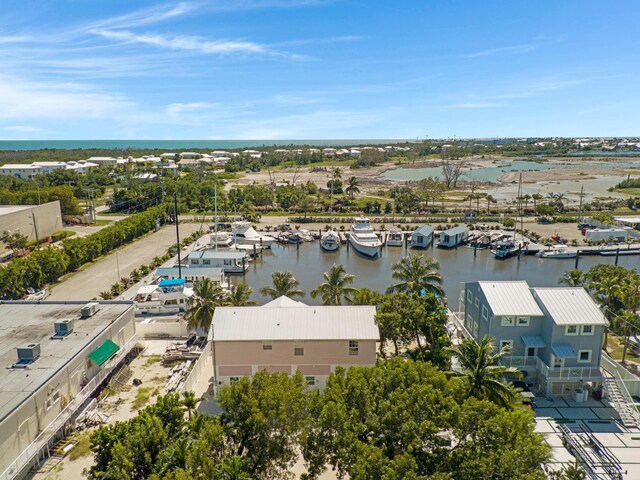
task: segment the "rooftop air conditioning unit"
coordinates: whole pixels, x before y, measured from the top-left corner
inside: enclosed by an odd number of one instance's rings
[[[61,320],[54,323],[55,337],[63,337],[68,335],[73,332],[74,326],[74,321],[71,319],[64,319],[66,320]]]
[[[40,343],[30,343],[21,346],[17,348],[18,363],[31,363],[38,359],[40,355]]]
[[[81,318],[88,318],[93,316],[99,309],[99,303],[97,302],[92,302],[87,304],[81,308]]]

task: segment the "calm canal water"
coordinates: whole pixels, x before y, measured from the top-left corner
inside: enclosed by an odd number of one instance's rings
[[[316,242],[302,244],[299,249],[292,245],[274,245],[271,251],[266,250],[261,258],[252,263],[244,277],[232,276],[233,283],[245,282],[254,290],[253,298],[261,305],[270,299],[261,296],[258,292],[261,287],[271,284],[271,274],[276,271],[291,271],[300,282],[300,286],[306,293],[302,301],[309,304],[321,304],[320,299],[312,299],[309,292],[323,282],[322,275],[335,264],[343,264],[348,272],[357,276],[353,286],[359,288],[365,287],[383,292],[392,282],[392,265],[409,253],[420,253],[438,259],[443,279],[443,286],[452,306],[456,305],[461,282],[481,280],[526,280],[533,287],[557,286],[560,275],[574,267],[575,259],[545,259],[529,256],[498,261],[488,250],[479,250],[474,258],[474,250],[464,247],[448,250],[431,247],[425,250],[407,250],[403,247],[385,247],[381,258],[375,260],[367,259],[343,244],[337,252],[324,252]],[[579,258],[579,268],[585,270],[599,263],[614,264],[616,257],[584,256]],[[619,265],[629,268],[640,268],[640,256],[619,256]]]

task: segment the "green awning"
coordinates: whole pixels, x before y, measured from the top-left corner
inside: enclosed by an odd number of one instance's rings
[[[110,359],[120,348],[116,343],[109,339],[104,342],[100,347],[90,354],[88,356],[89,359],[97,365],[100,366]]]

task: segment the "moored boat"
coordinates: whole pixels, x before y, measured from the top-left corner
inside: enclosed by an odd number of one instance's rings
[[[564,245],[555,245],[549,250],[545,251],[541,251],[538,255],[543,258],[553,258],[558,259],[571,258],[575,258],[578,253],[576,249],[570,249]]]
[[[252,227],[251,222],[245,221],[238,221],[233,224],[232,229],[233,239],[237,244],[252,245],[254,244],[259,245],[265,248],[270,248],[272,244],[277,240],[273,237],[260,234]]]
[[[328,230],[321,235],[320,241],[320,245],[324,251],[334,251],[338,250],[340,243],[340,237],[336,232],[332,230]]]
[[[398,227],[392,227],[389,231],[386,237],[386,246],[404,246],[404,233]]]
[[[505,259],[517,255],[520,251],[520,245],[518,245],[511,240],[505,240],[496,242],[495,246],[490,250],[493,255],[498,259]]]
[[[351,227],[351,231],[349,234],[349,243],[355,250],[364,255],[372,258],[376,258],[380,256],[381,252],[382,243],[371,227],[369,218],[364,217],[356,217]]]

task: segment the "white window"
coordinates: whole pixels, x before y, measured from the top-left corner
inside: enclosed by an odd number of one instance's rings
[[[574,336],[578,335],[578,326],[576,325],[568,325],[566,326],[565,335],[570,336]]]
[[[350,340],[349,343],[349,355],[355,356],[359,355],[359,342],[356,340]]]
[[[308,386],[315,386],[316,384],[316,380],[314,376],[305,376],[305,380],[306,380]]]
[[[504,326],[514,326],[515,321],[513,316],[503,316],[501,321],[501,325]]]
[[[578,353],[578,363],[590,363],[591,361],[592,350],[579,350]]]
[[[487,307],[483,305],[482,310],[482,317],[484,320],[488,320],[488,309]]]
[[[517,319],[517,323],[516,321],[517,326],[529,326],[530,324],[530,317],[526,316],[518,316]]]
[[[507,347],[512,349],[513,347],[513,340],[501,340],[500,343],[500,349]]]
[[[471,303],[473,300],[473,295],[471,291],[469,289],[467,292],[467,301],[469,301]]]
[[[475,303],[475,307],[479,307],[479,297],[476,297],[475,300],[474,305]]]
[[[294,356],[304,356],[304,346],[303,341],[298,341],[294,342]]]
[[[211,263],[210,259],[203,259],[203,264],[206,265],[210,265]]]
[[[263,341],[262,344],[262,349],[265,350],[272,350],[272,341]]]
[[[60,397],[60,391],[58,390],[52,394],[52,400],[54,403],[58,401]]]
[[[190,264],[194,265],[198,265],[199,264],[199,260],[197,259],[191,259],[190,262]]]
[[[581,328],[581,334],[584,335],[592,335],[594,334],[594,330],[593,325],[582,325]]]

